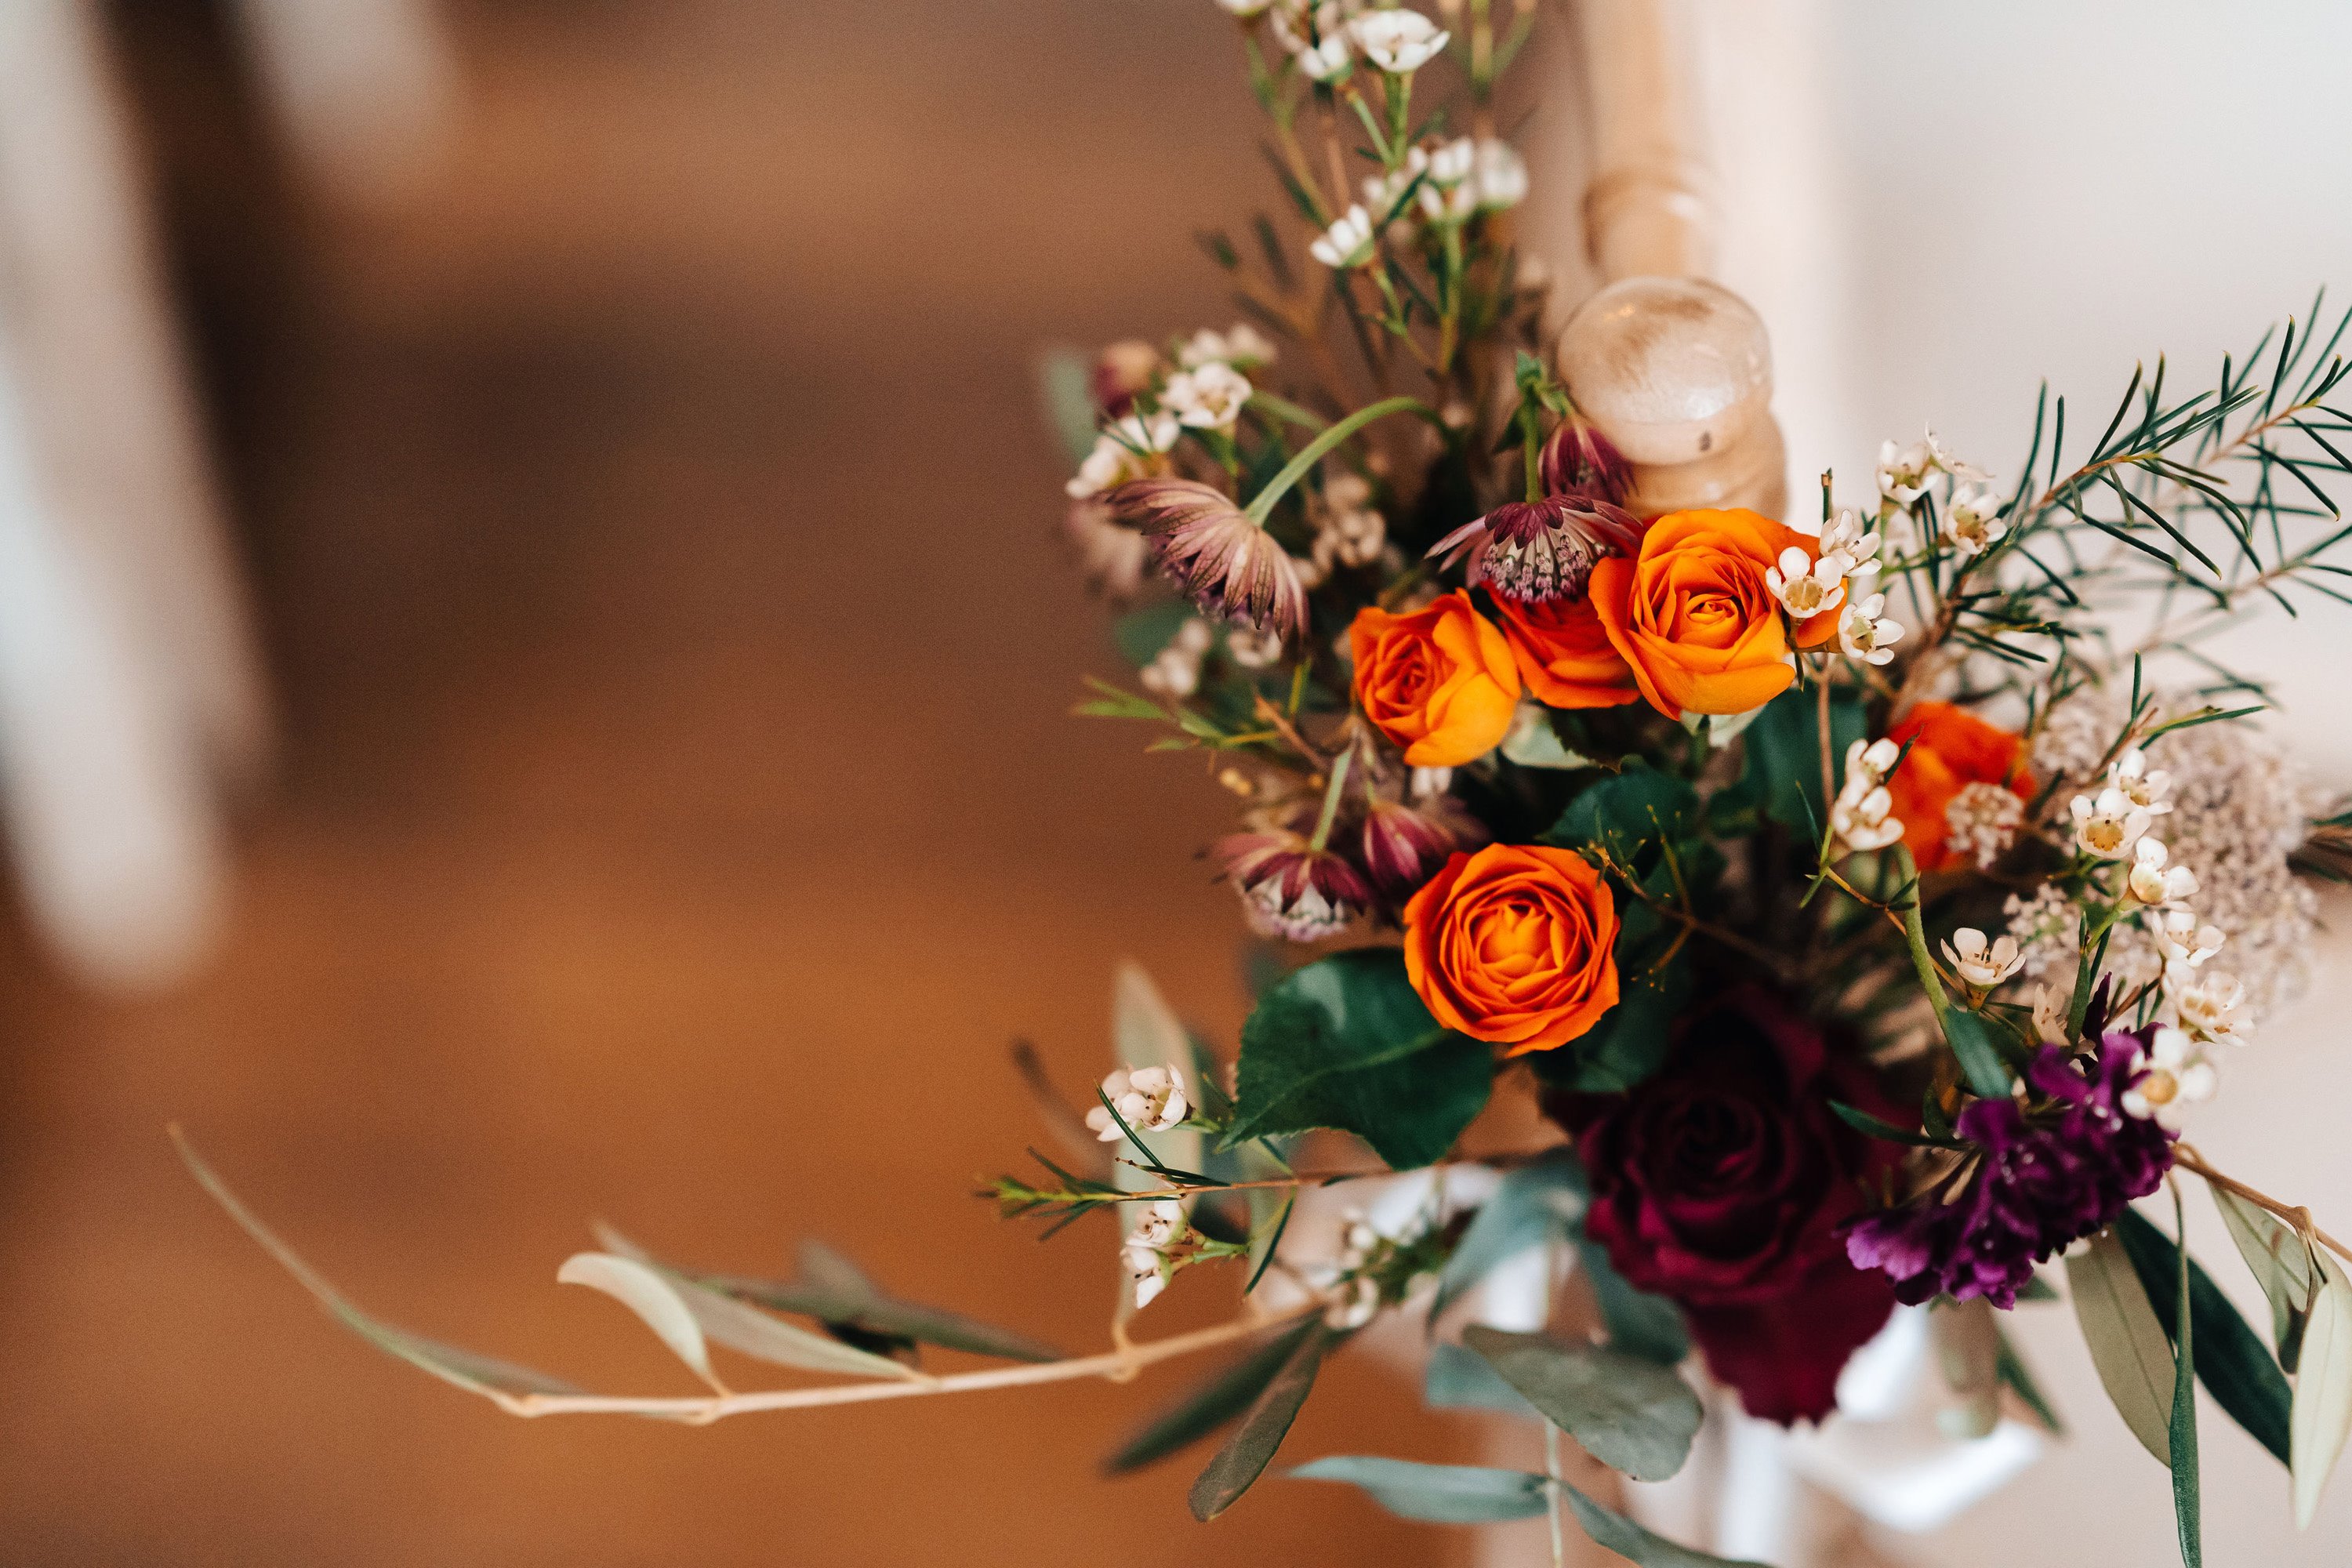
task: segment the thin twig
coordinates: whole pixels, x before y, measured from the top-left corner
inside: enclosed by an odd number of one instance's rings
[[[2352,1250],[2314,1224],[2308,1206],[2287,1205],[2215,1170],[2190,1146],[2184,1143],[2174,1144],[2174,1163],[2196,1173],[2211,1184],[2258,1205],[2324,1245],[2347,1261],[2352,1261]]]

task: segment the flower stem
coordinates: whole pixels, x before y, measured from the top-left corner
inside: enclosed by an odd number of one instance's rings
[[[1911,957],[1941,1030],[1949,1037],[1949,1004],[1925,934],[1921,903],[1916,884],[1919,876],[1907,845],[1898,843],[1894,849],[1903,878],[1914,884],[1912,899],[1901,912],[1903,927]]]
[[[1337,815],[1354,753],[1352,745],[1340,750],[1334,760],[1319,817],[1308,847],[1313,852],[1320,853],[1326,848]]]
[[[1327,427],[1285,466],[1250,502],[1244,513],[1253,523],[1262,529],[1276,504],[1329,452],[1371,422],[1393,413],[1413,411],[1443,430],[1443,423],[1435,409],[1416,397],[1396,396],[1375,403]]]

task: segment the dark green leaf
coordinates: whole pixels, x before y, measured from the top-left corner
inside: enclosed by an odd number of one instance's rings
[[[1311,1321],[1308,1331],[1296,1339],[1283,1363],[1245,1409],[1237,1426],[1194,1482],[1188,1498],[1194,1518],[1205,1523],[1223,1512],[1255,1483],[1272,1459],[1312,1388],[1321,1360],[1335,1336],[1318,1321]]]
[[[2221,1406],[2284,1464],[2289,1461],[2292,1391],[2271,1353],[2203,1268],[2191,1259],[2185,1262],[2189,1289],[2193,1369]],[[2184,1265],[2175,1242],[2137,1211],[2126,1209],[2115,1230],[2163,1330],[2177,1343],[2182,1336],[2177,1328],[2178,1277]]]
[[[1743,772],[1738,787],[1764,814],[1796,834],[1811,837],[1828,817],[1822,786],[1822,770],[1816,690],[1790,689],[1767,705],[1746,731]],[[1842,784],[1846,752],[1852,742],[1864,738],[1864,705],[1856,693],[1842,690],[1832,694],[1831,711],[1831,773],[1835,784]]]
[[[1832,1100],[1829,1105],[1832,1111],[1849,1125],[1874,1139],[1908,1146],[1963,1150],[1973,1146],[1952,1139],[1937,1137],[1906,1130],[1843,1102]]]
[[[1402,1517],[1434,1523],[1480,1524],[1535,1517],[1544,1513],[1548,1503],[1546,1477],[1525,1472],[1488,1468],[1425,1464],[1370,1456],[1336,1456],[1318,1459],[1288,1472],[1290,1479],[1346,1482],[1360,1487],[1388,1510]]]
[[[1583,1036],[1559,1049],[1536,1054],[1532,1062],[1538,1076],[1549,1085],[1582,1093],[1624,1093],[1649,1079],[1664,1065],[1672,1043],[1671,1024],[1688,1000],[1690,981],[1687,965],[1679,958],[1661,968],[1655,961],[1672,940],[1664,921],[1645,906],[1620,900],[1621,934],[1615,951],[1620,978],[1620,1001]]]
[[[1524,1166],[1507,1174],[1465,1231],[1443,1270],[1429,1315],[1432,1323],[1456,1300],[1507,1258],[1566,1235],[1570,1219],[1580,1210],[1585,1189],[1582,1169],[1570,1158],[1557,1157]]]
[[[1235,1121],[1226,1142],[1317,1127],[1341,1128],[1362,1136],[1383,1160],[1399,1170],[1426,1164],[1442,1157],[1486,1102],[1494,1074],[1489,1048],[1446,1031],[1433,1019],[1405,976],[1402,953],[1392,949],[1364,949],[1333,955],[1292,973],[1264,994],[1243,1029]]]
[[[1540,1419],[1540,1414],[1481,1356],[1463,1346],[1444,1340],[1430,1344],[1424,1380],[1424,1399],[1432,1407],[1489,1409],[1531,1419]]]
[[[1945,1034],[1972,1090],[1987,1098],[2007,1098],[2011,1077],[2001,1057],[1990,1028],[1983,1018],[1955,1005],[1943,1016]]]
[[[1270,1340],[1223,1368],[1154,1416],[1104,1461],[1105,1473],[1116,1475],[1138,1469],[1205,1437],[1248,1408],[1288,1360],[1303,1338],[1319,1326],[1310,1321]]]
[[[1561,1495],[1591,1540],[1642,1568],[1765,1568],[1748,1560],[1729,1560],[1682,1546],[1653,1532],[1622,1515],[1598,1503],[1573,1486],[1560,1482]]]
[[[2055,1436],[2064,1436],[2064,1428],[2053,1407],[2041,1391],[2027,1364],[2004,1331],[2000,1331],[1996,1371],[2000,1382],[2013,1392],[2032,1412],[2049,1432]]]
[[[2202,1269],[2196,1269],[2185,1247],[2185,1217],[2179,1218],[2182,1243],[2173,1248],[2178,1266],[2171,1280],[2171,1294],[2179,1308],[2176,1338],[2176,1367],[2168,1428],[2177,1528],[2184,1568],[2201,1568],[2201,1506],[2195,1391],[2199,1319],[2203,1306],[2192,1279],[2192,1269],[2200,1279]],[[2183,1215],[2178,1187],[2174,1194],[2177,1217]],[[2126,1221],[2139,1218],[2134,1211],[2126,1209]]]
[[[1610,1347],[1664,1366],[1676,1366],[1689,1354],[1689,1344],[1679,1310],[1670,1300],[1636,1289],[1618,1272],[1603,1247],[1580,1234],[1578,1239],[1580,1263],[1593,1288],[1607,1328]]]
[[[1596,1458],[1637,1480],[1664,1480],[1681,1468],[1704,1415],[1698,1397],[1671,1369],[1609,1347],[1564,1344],[1542,1336],[1474,1326],[1465,1330],[1464,1342],[1492,1363],[1503,1377],[1553,1423],[1567,1431]]]
[[[1578,795],[1541,841],[1571,849],[1593,846],[1606,850],[1620,865],[1632,868],[1643,847],[1664,839],[1680,841],[1696,836],[1701,816],[1698,798],[1687,781],[1633,762],[1622,773],[1602,779]]]

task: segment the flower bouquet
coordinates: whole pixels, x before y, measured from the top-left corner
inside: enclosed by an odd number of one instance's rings
[[[1548,285],[1513,237],[1525,167],[1495,129],[1495,89],[1528,37],[1530,9],[1219,0],[1236,18],[1286,211],[1204,241],[1247,312],[1239,325],[1056,365],[1048,379],[1076,458],[1066,526],[1136,675],[1096,687],[1082,712],[1152,727],[1151,749],[1199,752],[1241,819],[1212,852],[1258,942],[1258,996],[1231,1060],[1187,1031],[1138,972],[1120,977],[1117,1068],[1080,1114],[1024,1060],[1061,1151],[986,1187],[1005,1213],[1077,1230],[1119,1265],[1110,1350],[1072,1360],[1012,1332],[893,1297],[835,1253],[813,1247],[794,1280],[720,1277],[665,1262],[609,1233],[558,1276],[618,1297],[712,1387],[696,1398],[604,1396],[412,1337],[359,1312],[291,1256],[198,1163],[198,1176],[341,1317],[388,1350],[515,1413],[622,1412],[682,1419],[1108,1375],[1224,1344],[1243,1352],[1145,1427],[1113,1460],[1134,1467],[1224,1432],[1191,1495],[1211,1520],[1265,1474],[1321,1363],[1384,1314],[1426,1315],[1434,1398],[1517,1410],[1633,1479],[1663,1479],[1685,1461],[1711,1385],[1780,1424],[1828,1418],[1845,1363],[1907,1303],[1959,1323],[1954,1432],[1981,1436],[2003,1402],[2050,1415],[1995,1315],[2064,1293],[2121,1420],[2172,1475],[2184,1560],[2200,1561],[2195,1384],[2290,1468],[2293,1508],[2306,1523],[2352,1425],[2352,1258],[2301,1208],[2229,1176],[2184,1136],[2259,1020],[2290,996],[2315,916],[2307,880],[2352,867],[2346,833],[2254,729],[2263,687],[2200,652],[2202,636],[2246,613],[2347,596],[2332,484],[2348,470],[2339,338],[2291,323],[2186,396],[2160,365],[2092,419],[2043,393],[2028,450],[1998,481],[1927,439],[1885,448],[1867,490],[1778,519],[1739,507],[1664,510],[1547,333]],[[1704,1563],[1561,1476],[1325,1456],[1287,1474],[1350,1483],[1411,1517],[1471,1522],[1550,1514],[1641,1564]],[[2265,1332],[2246,1322],[2176,1239],[2189,1176],[2203,1185],[2273,1309]],[[1503,1264],[1534,1252],[1556,1300],[1533,1332],[1461,1323],[1468,1299]],[[1231,1322],[1176,1336],[1138,1335],[1136,1318],[1180,1277],[1217,1273],[1242,1300]],[[740,1393],[719,1383],[709,1345],[851,1382]],[[1540,1110],[1545,1135],[1465,1160],[1473,1122],[1501,1103]],[[1005,1363],[940,1372],[923,1345]],[[1354,1215],[1342,1183],[1385,1195]],[[1615,289],[1583,309],[1643,309]],[[2132,1206],[2162,1194],[2170,1228]]]

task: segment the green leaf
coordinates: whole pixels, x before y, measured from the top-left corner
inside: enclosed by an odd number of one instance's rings
[[[2156,1458],[2168,1464],[2169,1423],[2174,1367],[2170,1346],[2129,1259],[2111,1231],[2091,1237],[2083,1249],[2066,1256],[2065,1268],[2077,1319],[2101,1382],[2126,1425]]]
[[[1965,1150],[1972,1146],[1954,1139],[1939,1137],[1906,1130],[1840,1101],[1831,1100],[1828,1107],[1839,1119],[1866,1135],[1881,1141],[1914,1147],[1932,1147],[1951,1150]]]
[[[1580,1234],[1578,1238],[1580,1263],[1594,1290],[1608,1332],[1610,1347],[1664,1366],[1676,1366],[1689,1354],[1689,1343],[1679,1309],[1670,1300],[1636,1289],[1617,1271],[1605,1248]]]
[[[601,1233],[612,1250],[574,1256],[557,1276],[562,1282],[588,1284],[625,1300],[708,1381],[709,1364],[681,1348],[666,1324],[670,1312],[659,1298],[664,1290],[688,1313],[699,1336],[760,1361],[816,1372],[903,1380],[918,1375],[900,1363],[782,1321],[737,1298],[655,1261],[608,1228]]]
[[[1424,1400],[1435,1408],[1483,1408],[1531,1419],[1540,1419],[1540,1414],[1482,1357],[1464,1346],[1442,1340],[1429,1345],[1424,1380]]]
[[[581,1285],[601,1292],[626,1307],[704,1382],[715,1384],[702,1327],[676,1286],[649,1266],[613,1254],[585,1251],[569,1258],[558,1269],[557,1282]]]
[[[1389,1511],[1405,1518],[1433,1523],[1481,1524],[1534,1517],[1545,1513],[1548,1504],[1546,1477],[1508,1469],[1419,1463],[1370,1456],[1335,1456],[1310,1462],[1288,1472],[1290,1479],[1345,1482],[1360,1488]]]
[[[1765,706],[1746,732],[1743,773],[1737,788],[1765,815],[1797,835],[1811,837],[1828,818],[1822,793],[1817,691],[1791,688]],[[1857,693],[1841,690],[1832,695],[1831,721],[1832,776],[1842,784],[1845,753],[1852,742],[1865,737],[1864,705]]]
[[[1302,968],[1268,990],[1243,1027],[1235,1122],[1225,1137],[1228,1145],[1266,1134],[1331,1126],[1355,1132],[1394,1169],[1422,1166],[1439,1159],[1485,1105],[1493,1085],[1489,1048],[1444,1029],[1429,1014],[1405,976],[1402,953],[1395,949],[1362,949],[1333,955]]]
[[[2194,1344],[2193,1369],[2223,1410],[2284,1464],[2289,1462],[2291,1389],[2271,1353],[2204,1269],[2191,1259],[2187,1261]],[[2178,1342],[2181,1336],[2175,1329],[2179,1276],[2184,1265],[2176,1244],[2137,1211],[2126,1209],[2116,1230],[2167,1336]]]
[[[1553,770],[1575,770],[1594,766],[1595,760],[1568,747],[1560,739],[1550,720],[1550,711],[1534,702],[1522,703],[1498,749],[1505,759],[1520,767]]]
[[[1589,1537],[1598,1544],[1634,1563],[1637,1568],[1765,1568],[1748,1560],[1728,1560],[1685,1547],[1652,1532],[1623,1515],[1600,1504],[1565,1481],[1559,1483],[1561,1495]]]
[[[2264,1209],[2223,1188],[2209,1184],[2209,1189],[2244,1260],[2263,1289],[2272,1310],[2274,1345],[2282,1370],[2294,1373],[2317,1280],[2309,1247],[2292,1229]]]
[[[337,1321],[373,1347],[460,1389],[496,1400],[534,1394],[568,1396],[584,1392],[575,1385],[535,1370],[439,1342],[402,1330],[359,1310],[250,1211],[194,1149],[176,1125],[169,1132],[192,1176],[245,1233],[289,1273]]]
[[[1997,1370],[2000,1380],[2021,1400],[2053,1436],[2063,1436],[2065,1430],[2053,1407],[2042,1392],[2029,1367],[2004,1330],[2000,1331]]]
[[[1697,835],[1701,808],[1695,789],[1682,778],[1649,768],[1636,761],[1628,763],[1623,772],[1595,783],[1574,798],[1540,842],[1570,848],[1601,847],[1621,865],[1632,869],[1643,847],[1662,840],[1683,841]]]
[[[2177,1186],[2174,1194],[2182,1243],[2175,1249],[2178,1264],[2171,1292],[2179,1308],[2176,1342],[2176,1369],[2169,1415],[2168,1434],[2176,1520],[2184,1568],[2201,1568],[2201,1505],[2195,1390],[2198,1353],[2200,1301],[2191,1281],[2192,1264],[2185,1246],[2185,1215]],[[2127,1209],[2127,1217],[2138,1217]]]
[[[1549,1419],[1576,1438],[1595,1458],[1637,1480],[1662,1481],[1680,1470],[1704,1415],[1696,1395],[1671,1369],[1609,1347],[1563,1344],[1538,1334],[1521,1334],[1475,1325],[1464,1331],[1464,1340]]]
[[[1193,614],[1190,604],[1182,599],[1171,599],[1124,614],[1112,622],[1111,634],[1121,657],[1139,670],[1148,665],[1171,643],[1181,626]]]
[[[1516,1169],[1505,1176],[1463,1233],[1443,1271],[1428,1317],[1432,1324],[1451,1305],[1506,1258],[1567,1235],[1570,1223],[1581,1208],[1586,1187],[1581,1168],[1569,1158],[1550,1158]]]
[[[1195,1519],[1206,1522],[1223,1513],[1252,1486],[1271,1461],[1313,1386],[1323,1356],[1337,1336],[1315,1320],[1307,1332],[1296,1338],[1286,1357],[1243,1413],[1238,1426],[1196,1479],[1188,1497]]]
[[[607,1250],[650,1265],[670,1276],[757,1306],[814,1318],[834,1329],[853,1331],[874,1338],[924,1343],[1019,1362],[1042,1363],[1061,1359],[1061,1352],[1048,1343],[948,1310],[903,1300],[886,1294],[848,1259],[820,1242],[805,1239],[800,1247],[801,1277],[790,1282],[691,1269],[656,1258],[606,1225],[594,1227],[600,1244]]]
[[[1560,1048],[1536,1054],[1532,1062],[1538,1076],[1549,1085],[1580,1093],[1625,1093],[1648,1079],[1663,1067],[1672,1047],[1672,1023],[1689,1000],[1690,978],[1687,965],[1680,958],[1661,969],[1654,957],[1670,941],[1662,920],[1643,905],[1620,902],[1621,934],[1614,952],[1620,976],[1620,1001],[1583,1036]]]
[[[1979,1016],[1955,1005],[1942,1016],[1945,1034],[1970,1087],[1978,1095],[1989,1098],[2006,1098],[2010,1091],[2011,1076],[2003,1061],[1990,1026]]]
[[[2292,1489],[2298,1528],[2307,1528],[2315,1511],[2319,1497],[2352,1430],[2352,1286],[2334,1258],[2315,1248],[2311,1254],[2319,1283],[2304,1338],[2291,1419]]]
[[[1104,1461],[1105,1473],[1114,1475],[1136,1470],[1207,1436],[1248,1408],[1287,1362],[1304,1337],[1320,1326],[1310,1321],[1268,1341],[1226,1366],[1156,1415]]]

